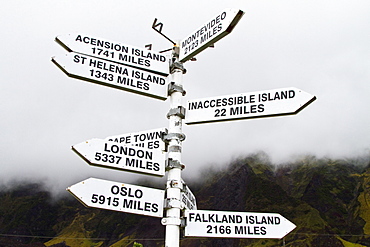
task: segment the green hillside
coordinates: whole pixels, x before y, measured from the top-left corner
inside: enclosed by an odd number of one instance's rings
[[[186,181],[197,198],[198,209],[278,213],[298,226],[281,240],[271,239],[247,239],[181,238],[181,247],[198,246],[340,246],[351,247],[370,246],[370,158],[341,160],[323,159],[307,156],[290,163],[274,166],[265,154],[257,154],[236,160],[221,170],[209,169],[202,171],[202,180]],[[100,247],[139,246],[164,246],[164,228],[158,218],[123,213],[90,208],[86,208],[71,196],[55,201],[41,184],[34,183],[15,186],[10,189],[3,189],[0,193],[0,246],[30,247],[35,246],[61,247],[72,246]]]

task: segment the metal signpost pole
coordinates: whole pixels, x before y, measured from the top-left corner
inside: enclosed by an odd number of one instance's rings
[[[178,247],[180,238],[181,212],[182,207],[181,202],[181,191],[183,186],[181,176],[181,172],[184,167],[181,161],[182,142],[185,138],[185,136],[182,132],[182,122],[185,117],[185,109],[182,105],[182,97],[185,93],[182,86],[182,75],[186,71],[183,66],[178,60],[179,48],[175,45],[173,52],[170,66],[171,80],[168,87],[168,94],[170,97],[170,109],[167,115],[169,122],[168,134],[164,136],[164,141],[168,143],[168,157],[166,170],[168,170],[166,189],[165,203],[166,217],[162,219],[162,224],[166,226],[165,239],[165,247]]]

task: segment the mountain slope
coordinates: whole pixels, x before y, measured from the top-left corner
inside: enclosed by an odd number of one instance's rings
[[[317,159],[311,156],[307,156],[297,161],[277,167],[272,165],[264,154],[255,154],[235,161],[221,171],[206,171],[201,181],[187,182],[197,199],[198,209],[229,211],[280,213],[298,227],[281,240],[271,239],[227,239],[205,238],[181,238],[181,247],[200,246],[344,246],[370,246],[370,161],[365,159],[366,167],[350,160]],[[164,246],[164,227],[157,218],[83,207],[78,201],[71,197],[53,201],[51,195],[38,183],[20,185],[0,192],[0,246],[31,247],[48,246],[52,247],[81,246],[111,247],[126,246],[133,246],[136,241],[146,246]]]

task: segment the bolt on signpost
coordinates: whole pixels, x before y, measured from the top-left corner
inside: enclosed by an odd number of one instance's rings
[[[90,165],[162,177],[167,170],[166,191],[122,183],[90,178],[71,186],[67,190],[86,206],[156,217],[163,217],[161,222],[165,227],[165,247],[178,247],[180,242],[180,229],[185,228],[185,237],[265,238],[281,238],[294,229],[295,225],[277,213],[232,212],[197,210],[195,197],[180,175],[184,167],[182,163],[182,142],[186,139],[182,129],[183,119],[188,125],[265,117],[270,117],[296,114],[317,98],[297,88],[287,88],[192,100],[187,102],[187,110],[182,104],[182,98],[185,94],[182,83],[182,77],[186,71],[183,64],[230,33],[245,13],[238,9],[225,9],[181,41],[175,42],[162,33],[163,24],[155,19],[152,28],[173,43],[172,53],[170,59],[162,54],[104,39],[81,34],[69,34],[56,37],[56,42],[69,52],[64,56],[51,58],[53,62],[70,77],[165,101],[169,96],[170,107],[167,117],[169,121],[168,129],[163,128],[111,136],[104,139],[92,139],[72,146],[72,150]]]

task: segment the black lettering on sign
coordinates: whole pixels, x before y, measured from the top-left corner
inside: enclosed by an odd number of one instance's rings
[[[134,64],[142,65],[148,67],[150,67],[150,60],[145,59],[127,55],[127,54],[124,55],[120,53],[118,59],[119,57],[119,60],[127,62]]]
[[[244,235],[266,235],[267,231],[266,232],[266,227],[262,226],[247,226],[243,225],[245,226],[234,226],[234,232],[235,234]]]
[[[119,164],[119,163],[122,158],[120,156],[110,155],[104,153],[96,152],[94,157],[96,161],[108,162],[109,163]]]
[[[160,141],[156,140],[158,141],[153,141],[155,142],[152,141],[148,142],[148,144],[147,148],[150,149],[154,149],[159,148],[160,144]]]
[[[125,198],[123,201],[122,207],[124,208],[137,210],[141,211],[152,212],[158,212],[158,204],[153,203],[149,202],[144,202]]]
[[[126,158],[126,166],[130,167],[141,168],[142,168],[142,160],[138,160],[134,159]]]
[[[263,93],[258,95],[259,101],[260,102],[272,101],[277,100],[291,99],[295,97],[295,91],[293,90],[285,90],[287,91],[283,91],[272,93]]]
[[[216,109],[215,111],[215,115],[213,116],[218,117],[226,116],[226,109],[224,108],[220,109]]]
[[[89,66],[92,67],[104,70],[111,72],[120,74],[124,75],[128,75],[128,69],[115,64],[105,62],[90,58],[89,62]]]
[[[125,199],[123,201],[123,208],[127,208],[132,209],[133,204],[133,200],[129,200]]]
[[[201,37],[200,43],[203,43],[208,41],[211,37],[215,35],[220,31],[222,30],[222,23],[219,24],[211,30],[206,33],[206,34]]]
[[[153,75],[139,71],[132,70],[132,77],[139,79],[143,81],[148,81],[152,83],[157,84],[164,85],[166,81],[165,80],[164,78],[154,75]]]
[[[109,143],[105,143],[104,146],[104,151],[110,153],[110,152],[115,153],[122,154],[128,156],[135,156],[139,158],[142,158],[152,160],[153,154],[153,152],[151,151],[136,149],[130,147],[124,146],[120,146],[113,144],[114,145],[109,145]]]
[[[151,132],[147,133],[139,134],[134,135],[135,142],[140,142],[138,141],[142,142],[148,140],[161,139],[161,132],[159,131],[155,132]]]
[[[200,213],[189,213],[189,222],[201,222],[220,223],[242,223],[242,216],[238,215],[234,214],[236,215],[229,214],[231,215],[226,214],[218,215],[220,214],[216,214],[206,213],[208,214]]]
[[[263,104],[261,104],[257,105],[241,106],[235,107],[231,107],[230,110],[230,114],[231,116],[235,115],[250,114],[256,113],[260,113],[264,111],[264,107]]]
[[[279,225],[280,223],[280,218],[276,216],[262,216],[258,217],[257,215],[247,215],[246,218],[246,223],[249,224],[262,224]]]
[[[140,57],[147,58],[153,60],[162,62],[166,62],[166,57],[162,55],[156,54],[151,53],[150,51],[146,51],[138,49],[132,48],[132,55],[138,56]],[[145,60],[148,61],[150,60]]]
[[[185,49],[184,55],[185,55],[189,52],[193,50],[198,47],[198,40],[196,40],[190,44]]]
[[[83,37],[80,35],[78,35],[75,40],[76,41],[78,41],[82,43],[89,44],[107,49],[115,50],[116,51],[128,53],[128,47],[122,46],[124,45],[117,44],[110,42],[88,37],[87,36]]]
[[[140,168],[140,169],[158,171],[160,170],[160,166],[159,164],[154,162],[148,161],[139,160],[131,158],[126,158],[126,163],[125,165],[129,167]]]
[[[108,58],[114,58],[114,52],[110,52],[107,50],[102,49],[100,48],[96,48],[94,47],[92,48],[93,54],[104,56]]]
[[[121,84],[135,88],[146,90],[149,90],[150,88],[149,83],[144,83],[140,81],[137,81],[133,79],[125,77],[118,76],[117,79],[117,83]]]
[[[85,64],[84,63],[87,58],[79,55],[74,55],[74,60],[72,60],[76,63],[80,63],[81,61],[81,64]]]
[[[189,50],[186,50],[188,47],[186,48],[184,47],[194,44],[193,41],[199,39],[197,38],[201,37],[201,41],[200,43],[204,42],[214,35],[222,29],[222,23],[220,23],[220,19],[223,20],[226,18],[226,12],[223,12],[222,14],[213,19],[191,35],[187,38],[181,44],[181,48],[185,48],[185,55]]]
[[[207,225],[207,233],[212,234],[231,234],[231,226],[217,225],[211,226],[213,225]]]
[[[103,195],[93,194],[92,197],[91,201],[92,203],[105,204],[109,206],[113,206],[117,207],[119,204],[119,198],[106,197]]]
[[[134,189],[126,187],[127,186],[122,186],[120,187],[116,185],[113,185],[111,188],[111,193],[115,195],[119,195],[118,194],[122,196],[129,197],[138,198],[142,198],[143,196],[143,191],[139,189],[134,190]]]
[[[151,211],[155,213],[156,212],[158,212],[158,204],[154,203],[152,205],[152,210]]]
[[[110,141],[111,141],[119,143],[125,143],[127,144],[131,143],[131,136],[127,136],[125,137],[121,137],[111,138],[107,140]]]
[[[90,70],[90,76],[93,77],[100,79],[108,80],[109,81],[113,81],[114,79],[114,78],[113,74],[107,73],[102,72],[98,70]]]

